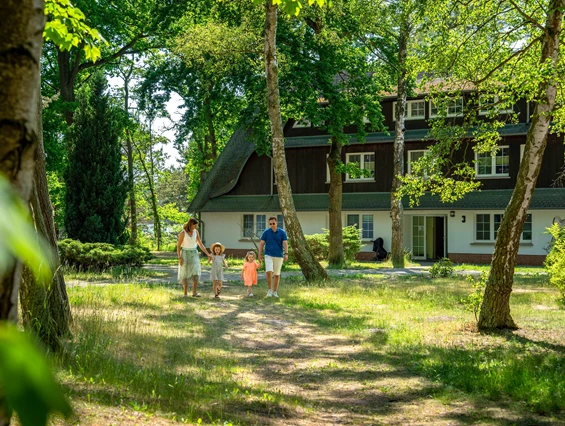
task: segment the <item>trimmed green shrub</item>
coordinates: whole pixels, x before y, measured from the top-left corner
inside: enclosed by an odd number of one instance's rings
[[[100,271],[108,269],[115,266],[124,266],[139,267],[153,257],[147,248],[143,247],[127,245],[121,246],[117,246],[107,243],[82,243],[78,241],[70,239],[65,239],[58,243],[60,257],[62,265],[73,267],[80,271],[93,270]]]
[[[550,283],[558,289],[560,294],[559,303],[565,307],[565,228],[560,226],[558,223],[554,223],[551,227],[547,228],[547,232],[553,237],[550,247],[550,250],[547,256],[544,265],[548,273]]]
[[[430,269],[430,275],[432,278],[441,277],[449,277],[453,275],[454,268],[453,267],[453,262],[448,258],[443,258],[436,262]]]
[[[355,226],[349,226],[344,228],[343,229],[343,243],[345,260],[349,262],[354,261],[357,253],[358,253],[362,246],[359,229]],[[305,235],[305,238],[315,257],[318,261],[327,260],[329,253],[329,230],[324,229],[324,233],[319,234]],[[289,259],[294,262],[295,260],[289,243]]]

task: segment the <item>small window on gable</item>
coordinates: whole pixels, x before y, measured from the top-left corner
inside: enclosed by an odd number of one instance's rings
[[[309,120],[303,119],[299,119],[294,123],[293,128],[307,128],[311,127],[311,123]]]
[[[500,146],[492,153],[475,153],[475,168],[477,177],[493,177],[497,176],[504,177],[509,176],[509,146]]]
[[[348,153],[346,157],[347,163],[355,163],[363,173],[360,177],[353,177],[348,173],[346,176],[346,181],[374,181],[375,163],[375,153]]]
[[[461,96],[456,98],[451,98],[442,103],[441,107],[445,109],[444,113],[446,117],[452,117],[461,116],[463,113],[463,97]],[[430,118],[437,117],[442,112],[439,108],[434,102],[435,101],[429,100],[430,112]]]
[[[499,105],[500,98],[496,95],[481,95],[479,98],[479,108],[480,106],[479,113],[481,115],[487,115],[491,113],[500,114],[508,114],[514,112],[512,107],[504,109],[501,109]]]
[[[405,119],[410,120],[425,119],[425,100],[412,100],[407,102],[406,109],[406,114]],[[396,108],[397,102],[393,102],[393,120],[396,120]]]

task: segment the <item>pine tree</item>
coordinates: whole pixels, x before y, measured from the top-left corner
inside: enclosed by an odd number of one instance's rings
[[[107,83],[103,73],[98,73],[93,78],[89,88],[79,98],[79,106],[75,114],[75,121],[69,132],[69,164],[65,176],[67,190],[66,199],[65,226],[69,237],[84,242],[106,242],[114,244],[124,243],[126,238],[125,229],[124,209],[127,192],[125,170],[121,163],[121,156],[119,140],[119,130],[117,111],[110,103],[110,99],[107,93]]]

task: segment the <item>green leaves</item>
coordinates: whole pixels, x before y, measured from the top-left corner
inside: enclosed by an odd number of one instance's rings
[[[49,413],[54,412],[59,412],[65,415],[71,414],[72,410],[61,389],[52,376],[48,365],[46,361],[26,335],[19,332],[14,326],[4,323],[0,323],[0,388],[3,392],[8,407],[18,413],[22,426],[37,426],[46,424]]]
[[[72,47],[77,47],[81,44],[87,59],[94,62],[100,57],[101,53],[96,44],[99,42],[105,42],[100,33],[86,24],[84,13],[78,8],[72,5],[71,0],[47,0],[45,6],[45,14],[48,20],[45,26],[44,33],[45,40],[49,40],[56,44],[60,49],[69,51]]]
[[[51,270],[48,259],[46,258],[45,253],[49,253],[48,249],[42,247],[38,247],[38,238],[34,229],[29,220],[28,210],[20,199],[13,191],[7,181],[0,175],[0,236],[0,275],[10,267],[15,258],[19,259],[28,265],[39,281],[48,281],[51,276]]]
[[[289,16],[298,16],[303,7],[303,3],[298,0],[272,0],[273,4],[279,6],[280,10]],[[310,5],[316,4],[321,7],[327,2],[324,0],[307,0],[307,4]],[[262,0],[253,0],[254,4],[262,3]],[[331,6],[331,0],[327,3]]]

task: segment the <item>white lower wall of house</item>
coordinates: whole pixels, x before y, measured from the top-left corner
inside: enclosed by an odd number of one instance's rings
[[[405,214],[404,223],[404,237],[405,247],[412,247],[412,216],[444,216],[447,220],[447,253],[492,254],[494,249],[494,241],[485,242],[476,240],[476,214],[504,214],[499,210],[460,210],[455,212],[455,217],[450,217],[449,211],[411,211]],[[564,216],[563,211],[555,210],[532,210],[532,232],[532,241],[522,241],[518,254],[527,255],[547,255],[545,249],[552,238],[543,232],[551,225],[554,217],[559,215]],[[465,222],[462,221],[465,216]]]
[[[486,214],[503,213],[503,211],[486,210],[461,210],[455,211],[455,216],[450,218],[450,212],[445,210],[429,211],[411,211],[405,211],[404,220],[404,245],[408,250],[412,250],[412,216],[443,216],[446,221],[446,252],[451,253],[492,254],[494,247],[494,242],[486,243],[476,241],[476,214]],[[205,212],[201,214],[202,223],[201,228],[203,240],[207,247],[217,241],[232,249],[253,249],[255,245],[249,240],[243,238],[243,213],[225,212]],[[565,217],[565,212],[561,210],[532,210],[532,242],[523,242],[518,253],[525,255],[546,255],[545,249],[550,241],[550,236],[544,233],[545,229],[551,225],[555,216]],[[362,252],[372,252],[373,240],[378,237],[383,238],[385,250],[390,251],[391,245],[391,219],[388,211],[377,211],[373,213],[373,239],[363,240]],[[299,212],[298,216],[305,234],[321,233],[323,228],[328,228],[328,212]],[[366,211],[355,212],[347,211],[343,213],[343,222],[345,227],[347,214],[366,214],[371,213]],[[268,217],[274,213],[271,212],[253,214],[264,214]],[[461,221],[465,215],[465,222]]]

